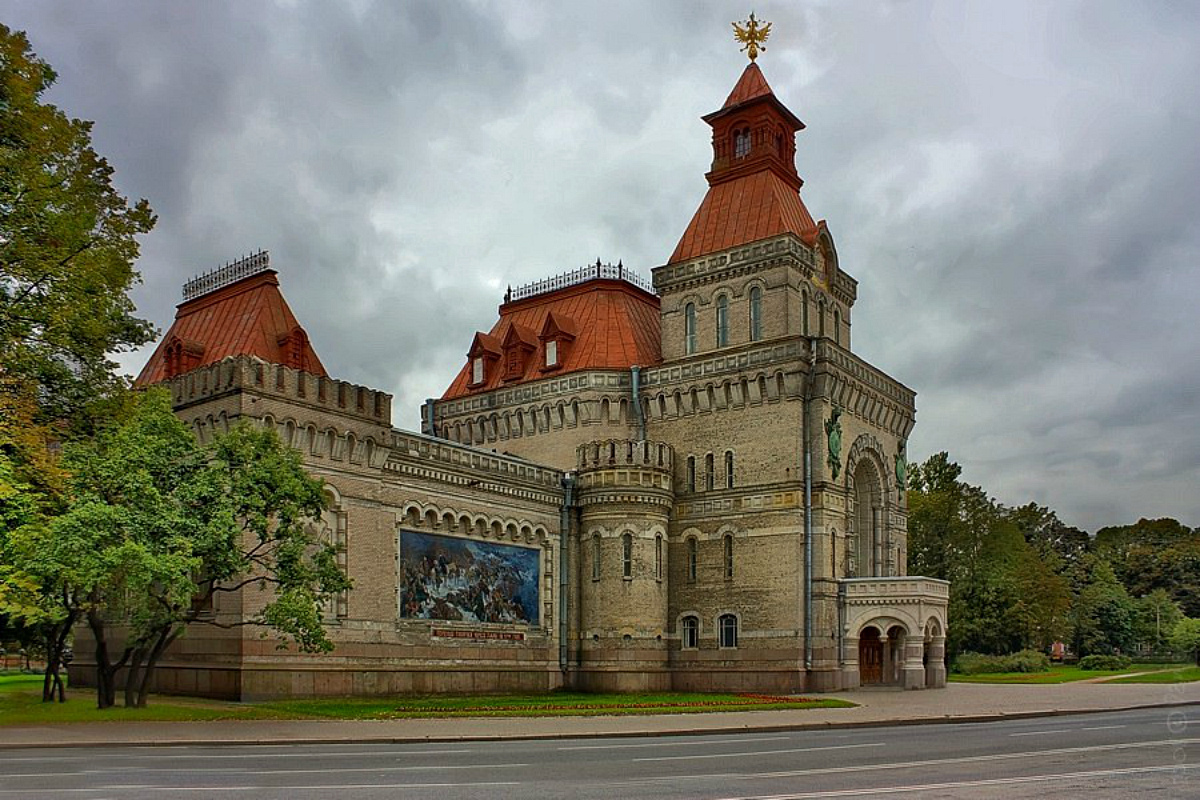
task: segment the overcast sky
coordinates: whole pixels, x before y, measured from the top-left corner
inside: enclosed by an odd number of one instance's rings
[[[745,2],[311,2],[15,2],[0,0],[0,21],[23,30],[61,77],[48,98],[76,117],[95,120],[94,145],[113,164],[121,191],[150,201],[160,220],[141,248],[138,311],[166,330],[184,279],[259,248],[268,249],[290,303],[332,375],[395,393],[395,424],[414,429],[421,400],[441,394],[463,362],[473,332],[492,326],[504,288],[596,261],[622,261],[645,275],[666,260],[703,196],[712,149],[702,114],[718,109],[745,65],[729,26],[751,9]],[[756,15],[775,24],[759,63],[778,97],[808,124],[797,145],[804,200],[815,218],[829,221],[844,269],[859,280],[853,349],[918,392],[918,421],[908,452],[917,461],[944,448],[965,468],[965,477],[1011,505],[1036,500],[1086,530],[1161,515],[1200,526],[1200,104],[1200,4],[1189,2],[754,2]],[[136,373],[149,351],[122,359]]]

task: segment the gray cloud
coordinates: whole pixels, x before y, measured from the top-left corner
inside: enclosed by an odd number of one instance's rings
[[[504,288],[604,257],[645,272],[666,259],[702,196],[711,149],[701,114],[718,108],[745,63],[727,34],[742,5],[679,2],[584,5],[523,2],[186,3],[0,3],[0,20],[22,29],[62,76],[50,98],[76,116],[95,120],[96,147],[110,158],[123,192],[152,200],[161,222],[144,242],[138,308],[165,327],[183,279],[261,246],[271,250],[289,299],[332,373],[396,393],[396,424],[413,427],[420,400],[440,393],[461,364],[473,330],[490,327]],[[1129,7],[1114,3],[865,3],[765,4],[755,10],[776,25],[761,64],[776,93],[809,125],[798,142],[805,201],[835,232],[842,266],[861,281],[853,328],[856,351],[919,391],[919,421],[909,452],[916,458],[947,448],[968,477],[1012,504],[1035,499],[1084,528],[1162,514],[1200,525],[1199,338],[1194,311],[1200,304],[1200,152],[1200,77],[1200,15],[1188,4]]]

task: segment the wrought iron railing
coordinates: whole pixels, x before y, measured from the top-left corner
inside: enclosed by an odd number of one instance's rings
[[[183,284],[182,295],[185,302],[209,293],[243,279],[270,269],[269,251],[262,250],[221,267],[193,278]]]
[[[598,259],[596,263],[514,288],[509,288],[505,296],[505,302],[511,302],[554,291],[596,279],[620,280],[631,284],[645,291],[653,293],[653,286],[649,280],[627,268],[620,262],[616,265],[601,263]]]

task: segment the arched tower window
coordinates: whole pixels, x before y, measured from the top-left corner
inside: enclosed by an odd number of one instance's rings
[[[731,614],[723,614],[718,619],[719,641],[719,646],[723,648],[737,648],[738,630],[737,616]]]
[[[693,583],[697,580],[698,570],[698,541],[695,537],[687,538],[687,578],[688,582]]]
[[[807,292],[802,292],[802,330],[804,336],[810,336],[809,307],[809,296]]]
[[[713,490],[715,482],[714,477],[714,457],[712,453],[708,453],[705,457],[705,488],[709,491]]]
[[[682,617],[681,624],[681,645],[683,649],[696,649],[698,645],[699,619],[693,615]]]
[[[633,536],[629,533],[622,534],[622,573],[624,578],[632,578]]]
[[[594,535],[591,541],[591,572],[593,580],[599,580],[601,576],[601,540],[599,535]]]
[[[725,580],[731,580],[734,575],[734,562],[733,549],[734,539],[732,534],[726,534],[723,538],[723,568]]]
[[[725,476],[726,488],[731,489],[734,487],[734,455],[732,451],[726,451],[725,456]]]
[[[835,308],[833,314],[833,318],[834,340],[836,344],[840,344],[840,339],[841,321],[840,310]]]
[[[751,135],[748,127],[735,132],[734,138],[735,150],[734,154],[736,159],[740,159],[749,155],[751,151]]]
[[[688,456],[686,463],[686,490],[689,492],[695,492],[696,488],[696,462],[694,456]]]
[[[697,350],[697,339],[696,308],[694,303],[689,303],[685,306],[684,321],[685,354],[689,355],[694,354]]]
[[[662,581],[664,574],[664,567],[663,536],[657,535],[655,541],[655,573],[656,579]]]
[[[716,310],[716,343],[717,347],[724,347],[728,345],[728,296],[722,295],[717,299]]]
[[[750,341],[759,341],[762,337],[762,289],[756,286],[751,288],[749,295],[749,319]]]

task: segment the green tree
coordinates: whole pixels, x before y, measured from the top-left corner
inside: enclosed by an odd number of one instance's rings
[[[1171,647],[1177,652],[1190,655],[1195,661],[1196,665],[1200,667],[1200,619],[1190,618],[1182,618],[1176,624],[1170,636]]]
[[[137,236],[148,232],[156,221],[145,199],[131,206],[111,185],[112,169],[90,146],[91,122],[72,119],[40,98],[57,78],[52,68],[33,53],[25,34],[0,25],[0,377],[19,379],[35,387],[42,421],[69,418],[92,398],[119,383],[109,353],[145,343],[154,334],[150,324],[134,317],[127,291],[139,277],[132,267],[138,253]]]
[[[1132,525],[1105,527],[1096,533],[1095,550],[1113,566],[1114,572],[1132,596],[1143,596],[1160,589],[1168,592],[1188,616],[1200,616],[1200,533],[1171,518],[1156,519],[1141,519]]]
[[[1091,554],[1085,565],[1091,579],[1079,593],[1072,612],[1074,650],[1081,656],[1092,655],[1107,655],[1132,652],[1134,644],[1135,605],[1125,588],[1117,578],[1106,560]]]
[[[1155,653],[1162,653],[1168,649],[1170,635],[1175,626],[1184,615],[1167,591],[1163,589],[1156,589],[1152,592],[1134,601],[1136,610],[1134,636],[1137,644],[1145,646]]]
[[[66,444],[62,460],[72,474],[66,508],[42,527],[31,527],[22,553],[30,572],[40,575],[44,591],[61,602],[63,615],[72,613],[86,620],[95,642],[98,706],[112,707],[123,669],[126,706],[143,706],[160,656],[191,624],[261,625],[308,651],[331,648],[322,626],[321,609],[332,594],[348,587],[330,546],[319,542],[311,520],[324,506],[321,484],[304,474],[298,454],[282,446],[274,432],[241,426],[204,447],[172,412],[169,395],[163,390],[151,390],[133,400],[126,418],[99,432],[95,438]],[[214,594],[257,585],[271,588],[259,614],[225,623],[198,612]]]

